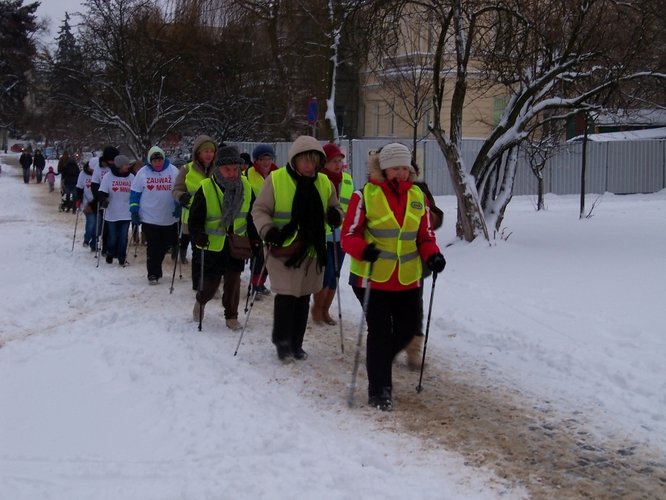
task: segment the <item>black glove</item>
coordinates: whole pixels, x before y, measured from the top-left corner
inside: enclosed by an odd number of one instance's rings
[[[369,262],[374,262],[378,260],[381,251],[377,249],[374,243],[369,243],[365,248],[362,253],[362,260]]]
[[[105,209],[108,207],[109,203],[109,199],[107,198],[103,198],[99,200],[99,203],[100,207]]]
[[[326,214],[326,221],[329,226],[336,228],[341,225],[342,219],[340,213],[337,209],[333,207],[329,207]]]
[[[195,241],[196,246],[201,247],[199,248],[204,248],[208,247],[209,243],[209,239],[207,234],[205,233],[198,233],[195,237],[194,241]]]
[[[433,254],[428,258],[427,263],[428,268],[434,273],[439,273],[443,271],[446,265],[446,262],[444,257],[440,252]]]
[[[283,241],[284,241],[279,228],[274,226],[269,229],[264,237],[265,242],[271,245],[278,246],[282,245]]]
[[[189,207],[190,202],[192,197],[189,193],[186,192],[181,195],[179,199],[179,202],[182,207]]]

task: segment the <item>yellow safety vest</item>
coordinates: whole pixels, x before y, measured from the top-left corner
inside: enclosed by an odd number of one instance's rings
[[[201,181],[201,187],[206,200],[206,218],[204,227],[209,240],[209,244],[207,250],[219,252],[223,249],[227,233],[227,227],[222,227],[222,207],[224,199],[224,193],[213,179],[208,178]],[[241,176],[241,181],[243,185],[244,195],[240,210],[233,222],[233,232],[238,235],[243,236],[247,233],[247,218],[250,206],[251,192],[251,188],[249,182],[245,178]]]
[[[193,168],[193,162],[191,162],[182,167],[188,169],[185,179],[185,184],[187,191],[192,198],[201,185],[202,181],[206,179],[206,176]],[[181,219],[183,223],[188,223],[189,219],[189,208],[183,207],[181,213]]]
[[[351,175],[343,171],[341,182],[339,189],[339,203],[342,210],[343,216],[346,214],[350,199],[354,191],[353,179]],[[326,232],[328,238],[332,233],[331,227],[327,223],[326,228]]]
[[[363,189],[363,199],[366,215],[366,226],[364,232],[364,238],[369,243],[375,243],[376,247],[380,252],[378,260],[373,264],[372,281],[379,282],[384,282],[388,281],[398,265],[398,280],[403,285],[409,285],[419,280],[422,275],[422,264],[416,241],[421,219],[425,212],[425,201],[423,193],[417,186],[412,186],[407,193],[407,207],[402,226],[399,225],[380,186],[368,182]],[[352,258],[350,265],[350,271],[356,275],[367,278],[370,267],[367,262]]]
[[[254,166],[249,168],[246,172],[247,178],[252,188],[255,198],[258,197],[264,182],[265,178],[256,170]]]
[[[286,167],[271,172],[270,176],[272,183],[274,192],[275,204],[273,216],[273,222],[278,228],[282,228],[291,220],[292,212],[292,205],[296,190],[296,180],[292,178]],[[315,182],[315,186],[320,196],[325,214],[328,205],[328,201],[332,192],[332,186],[327,176],[318,172]],[[297,231],[285,241],[282,246],[287,246],[293,242],[296,238],[298,231]],[[324,219],[321,224],[325,224]]]

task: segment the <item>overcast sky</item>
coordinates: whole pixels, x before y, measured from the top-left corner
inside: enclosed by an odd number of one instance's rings
[[[51,36],[55,36],[65,16],[65,12],[69,12],[71,16],[75,12],[82,10],[81,4],[83,0],[37,0],[40,1],[40,5],[37,10],[37,14],[38,18],[43,19],[47,17],[50,18],[50,30]],[[24,5],[31,3],[25,0]]]

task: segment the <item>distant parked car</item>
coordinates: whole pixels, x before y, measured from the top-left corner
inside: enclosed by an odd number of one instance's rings
[[[48,147],[44,148],[44,155],[47,160],[56,160],[57,158],[56,152],[54,147]]]
[[[11,152],[16,153],[20,153],[25,147],[25,145],[20,143],[14,143],[10,148]]]

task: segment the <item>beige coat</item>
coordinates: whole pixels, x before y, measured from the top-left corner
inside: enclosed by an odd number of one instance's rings
[[[269,253],[266,264],[270,279],[271,288],[274,293],[299,297],[320,291],[323,284],[323,269],[318,269],[316,259],[307,256],[299,268],[288,268],[284,264],[288,257],[276,257]],[[252,216],[256,227],[262,239],[270,228],[274,226],[272,219],[275,205],[275,195],[270,174],[264,183],[261,191],[254,203],[252,210]],[[324,156],[323,149],[316,140],[310,137],[300,140],[306,136],[301,136],[291,147],[288,154],[290,164],[295,155],[301,152],[312,150],[320,151]],[[342,213],[335,189],[331,183],[331,195],[328,201],[328,207],[333,207]],[[322,224],[326,223],[322,219]]]

